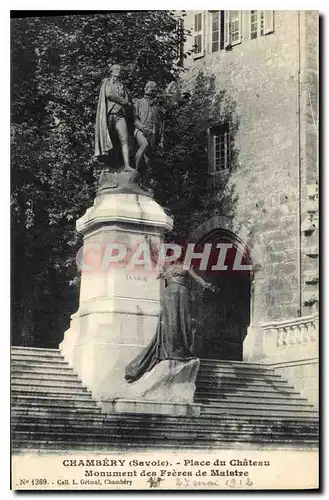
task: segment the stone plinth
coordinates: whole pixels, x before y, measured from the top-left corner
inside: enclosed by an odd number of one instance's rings
[[[156,414],[178,416],[187,416],[192,417],[200,416],[201,412],[201,404],[195,404],[163,403],[148,401],[122,400],[116,401],[100,401],[99,404],[101,407],[103,413],[135,413]]]
[[[83,260],[84,267],[82,271],[79,310],[72,316],[70,328],[66,333],[60,347],[61,352],[96,398],[100,396],[111,398],[124,381],[124,370],[129,361],[145,346],[155,331],[158,319],[160,303],[160,282],[156,278],[156,271],[146,266],[132,266],[131,257],[138,246],[148,248],[144,237],[149,234],[156,243],[162,241],[164,232],[172,228],[172,220],[152,198],[138,193],[116,193],[103,191],[99,193],[94,203],[77,222],[77,229],[84,237]],[[112,250],[113,244],[128,248],[128,254],[117,262],[108,262],[108,256],[112,257],[117,252]]]

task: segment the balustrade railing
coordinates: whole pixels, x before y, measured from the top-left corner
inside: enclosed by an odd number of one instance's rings
[[[318,335],[318,325],[319,321],[318,314],[292,319],[268,323],[261,325],[264,332],[268,332],[270,330],[271,335],[276,335],[276,343],[277,347],[284,348],[284,347],[299,344],[306,344],[316,342]]]

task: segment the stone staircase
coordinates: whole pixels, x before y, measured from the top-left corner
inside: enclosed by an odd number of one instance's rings
[[[74,371],[64,359],[58,350],[33,348],[13,347],[11,353],[11,411],[12,449],[14,453],[39,450],[52,451],[87,450],[98,450],[168,448],[174,449],[221,448],[249,448],[272,447],[317,448],[318,418],[315,409],[278,375],[262,365],[243,362],[202,360],[197,382],[195,401],[202,404],[201,416],[195,417],[122,413],[103,414],[91,394],[83,385]]]

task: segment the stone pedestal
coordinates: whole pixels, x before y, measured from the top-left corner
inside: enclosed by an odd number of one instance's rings
[[[117,401],[100,401],[99,404],[103,413],[135,413],[139,414],[143,413],[148,414],[155,414],[177,416],[198,417],[201,413],[201,404],[172,403],[152,401],[122,400],[121,399]]]
[[[154,241],[160,243],[164,233],[172,228],[172,220],[153,199],[143,194],[101,191],[97,196],[93,205],[77,222],[77,230],[84,235],[83,262],[85,267],[82,271],[79,310],[72,316],[70,328],[65,333],[64,339],[60,346],[61,352],[78,374],[82,381],[97,399],[111,399],[123,383],[125,366],[148,342],[156,330],[160,305],[160,281],[156,279],[157,271],[143,266],[132,266],[131,259],[137,246],[145,245],[145,235],[150,235]],[[129,249],[124,262],[108,263],[108,256],[118,252],[111,250],[113,243]]]

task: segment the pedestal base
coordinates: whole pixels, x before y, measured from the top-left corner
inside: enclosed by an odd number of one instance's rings
[[[177,416],[184,416],[195,417],[200,415],[201,411],[201,405],[199,404],[162,403],[155,401],[118,400],[120,401],[101,401],[97,403],[101,406],[103,413],[134,413],[157,414]]]
[[[173,222],[160,205],[142,191],[130,179],[131,174],[120,173],[105,180],[95,199],[94,203],[77,222],[77,231],[84,235],[84,246],[80,256],[82,270],[80,291],[79,310],[72,318],[71,325],[60,345],[60,350],[65,358],[75,370],[84,384],[92,393],[96,399],[113,400],[124,382],[125,367],[149,341],[156,330],[160,307],[160,280],[156,280],[158,271],[146,257],[150,251],[144,235],[151,237],[154,244],[160,245],[164,232],[172,228]],[[134,256],[136,251],[142,249],[142,261]]]

